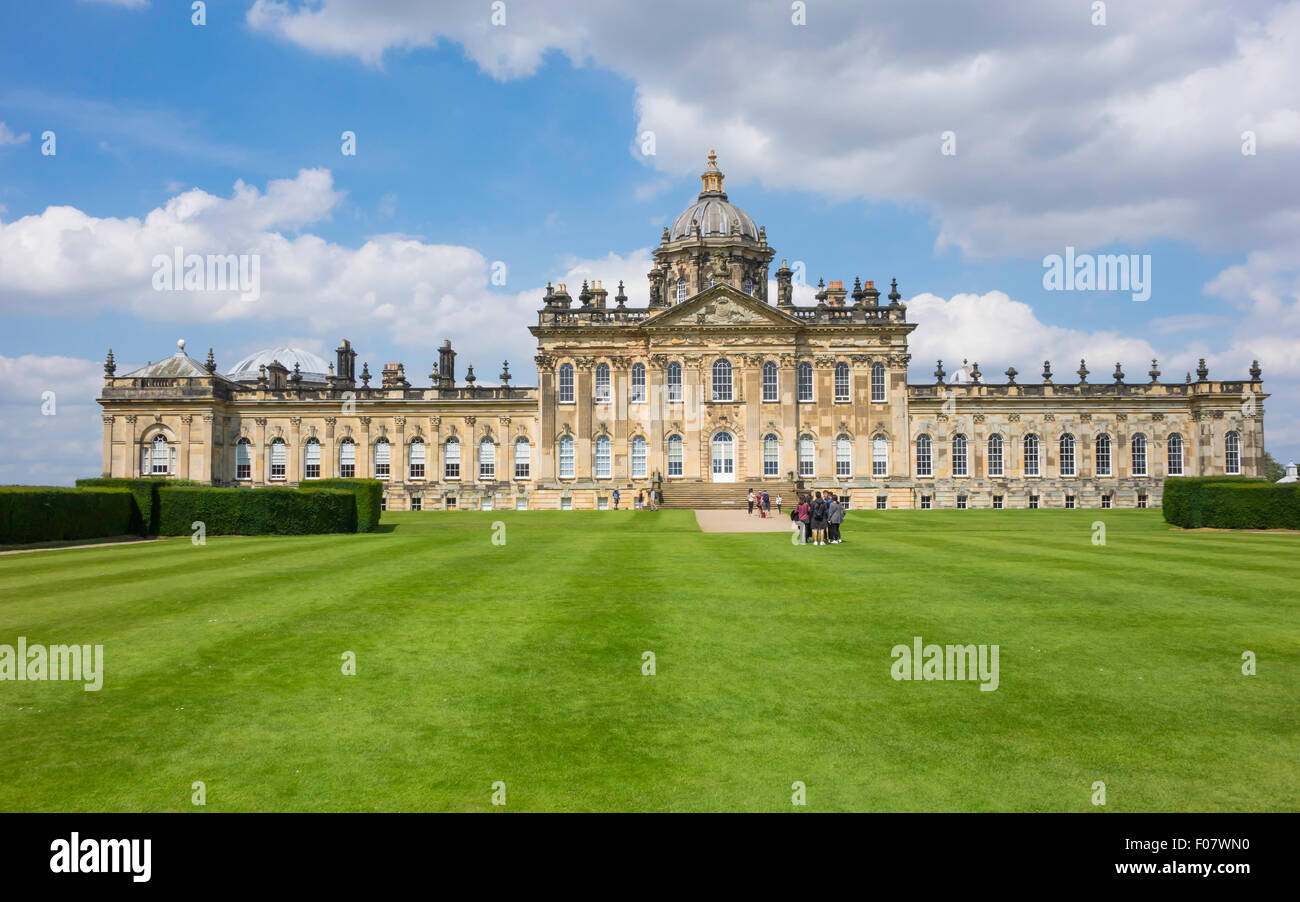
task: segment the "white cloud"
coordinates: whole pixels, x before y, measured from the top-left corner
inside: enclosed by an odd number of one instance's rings
[[[30,133],[24,133],[20,135],[15,134],[11,128],[3,121],[0,121],[0,147],[22,144],[30,140]]]
[[[0,356],[0,434],[6,437],[4,455],[0,456],[0,484],[42,484],[69,485],[77,478],[101,475],[102,412],[95,400],[103,381],[102,364],[77,358],[26,355],[15,358]],[[45,392],[53,392],[53,415],[44,415]]]

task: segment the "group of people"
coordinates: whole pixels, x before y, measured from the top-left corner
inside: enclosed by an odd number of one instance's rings
[[[844,519],[846,508],[831,491],[824,491],[802,496],[796,508],[792,510],[791,519],[799,524],[805,544],[825,545],[842,543],[841,528]]]
[[[748,494],[748,515],[752,516],[757,508],[761,518],[770,517],[773,501],[776,505],[778,513],[781,513],[782,498],[779,494],[773,500],[767,491],[757,492],[751,489]]]
[[[635,500],[635,510],[658,510],[659,499],[656,489],[642,489],[637,492]],[[612,493],[613,506],[615,510],[619,509],[621,494],[619,489],[615,488]]]

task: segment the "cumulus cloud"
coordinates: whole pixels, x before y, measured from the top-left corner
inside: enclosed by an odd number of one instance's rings
[[[100,475],[101,467],[102,412],[95,400],[102,382],[102,364],[70,357],[25,355],[18,357],[0,356],[0,435],[6,436],[5,453],[0,459],[0,484],[36,484],[69,485],[77,478]]]

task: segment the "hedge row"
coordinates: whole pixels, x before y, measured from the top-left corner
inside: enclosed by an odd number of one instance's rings
[[[135,502],[129,492],[120,488],[88,489],[35,486],[1,486],[0,491],[0,544],[22,544],[131,534],[134,518],[138,515]]]
[[[357,532],[357,505],[351,492],[337,490],[301,491],[290,488],[197,488],[164,486],[159,492],[161,512],[158,535],[193,535],[196,523],[202,523],[206,535],[319,534]]]
[[[382,508],[383,484],[381,480],[375,479],[343,478],[332,478],[300,483],[299,489],[305,491],[328,490],[344,490],[354,493],[356,500],[357,522],[357,532],[365,532],[374,531],[378,526]]]
[[[157,535],[159,524],[159,489],[163,486],[186,486],[197,487],[203,484],[195,481],[155,477],[153,478],[94,478],[78,479],[75,483],[78,488],[125,488],[132,494],[135,503],[131,528],[126,532],[142,535]]]
[[[1164,485],[1162,505],[1166,522],[1185,528],[1300,529],[1300,483],[1276,484],[1256,477],[1208,477],[1168,479]]]

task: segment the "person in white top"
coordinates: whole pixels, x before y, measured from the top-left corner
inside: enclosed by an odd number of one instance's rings
[[[781,513],[782,497],[778,494],[775,499],[775,503],[778,509],[778,513]]]
[[[752,516],[755,502],[755,492],[751,489],[748,493],[747,499],[748,501],[748,516]]]

